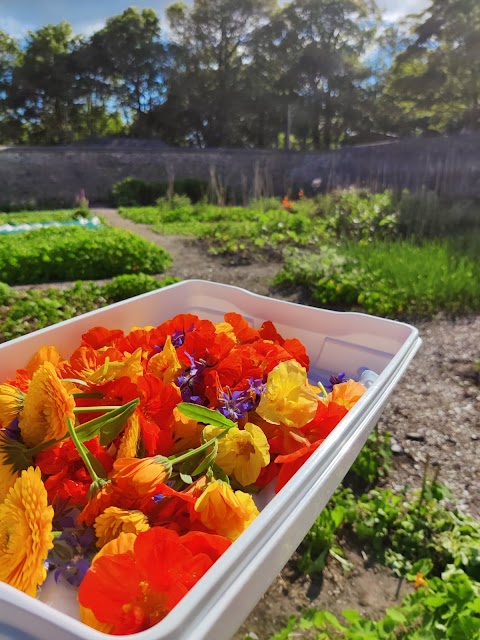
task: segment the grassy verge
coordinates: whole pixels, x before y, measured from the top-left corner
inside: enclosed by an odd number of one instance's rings
[[[430,317],[440,311],[456,314],[480,311],[480,261],[468,255],[461,255],[448,240],[425,241],[420,244],[405,240],[384,242],[373,241],[368,244],[352,243],[336,248],[327,247],[311,253],[290,250],[285,255],[284,267],[275,280],[278,286],[303,287],[314,304],[342,309],[357,308],[373,314],[394,317]]]

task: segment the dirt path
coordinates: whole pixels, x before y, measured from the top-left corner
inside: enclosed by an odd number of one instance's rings
[[[161,235],[154,232],[149,225],[135,223],[119,215],[115,209],[94,209],[92,213],[102,217],[111,225],[132,231],[149,241],[166,249],[173,259],[173,266],[164,274],[184,279],[200,279],[233,285],[241,286],[262,295],[270,295],[271,281],[281,267],[280,262],[257,262],[239,265],[227,260],[210,255],[200,245],[193,236],[183,236]]]

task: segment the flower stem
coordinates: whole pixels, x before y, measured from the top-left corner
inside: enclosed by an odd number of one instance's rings
[[[97,482],[101,480],[93,468],[88,456],[88,450],[85,446],[79,439],[76,433],[72,420],[69,418],[67,418],[68,429],[70,436],[82,459],[91,477],[93,482]]]
[[[173,465],[188,459],[207,449],[211,446],[218,440],[227,434],[231,427],[228,427],[218,435],[206,442],[202,445],[176,458],[171,456],[169,459]]]

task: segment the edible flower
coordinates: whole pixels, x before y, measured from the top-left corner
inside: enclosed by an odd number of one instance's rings
[[[53,547],[52,530],[53,508],[48,505],[47,494],[38,468],[30,467],[21,474],[10,489],[4,501],[0,505],[0,580],[24,592],[32,597],[36,597],[37,589],[46,579],[47,573],[44,563],[47,557],[49,549]]]
[[[107,544],[95,558],[80,587],[78,596],[82,609],[89,609],[98,623],[109,625],[112,634],[122,635],[140,632],[158,623],[185,595],[229,546],[229,541],[222,537],[201,532],[192,532],[183,536],[162,527],[155,527],[136,536],[122,533],[118,539]],[[86,614],[83,610],[81,618],[85,620]]]

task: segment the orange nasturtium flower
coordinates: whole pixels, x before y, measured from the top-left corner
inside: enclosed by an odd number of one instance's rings
[[[162,527],[155,527],[134,537],[130,534],[120,534],[119,538],[107,544],[95,557],[90,568],[80,586],[78,595],[81,608],[82,620],[96,628],[105,629],[116,635],[121,635],[143,631],[158,623],[185,595],[230,545],[229,541],[219,536],[201,532],[191,532],[183,536]]]
[[[278,424],[282,423],[290,427],[303,427],[313,419],[316,413],[319,399],[308,382],[306,370],[295,360],[289,360],[280,363],[268,374],[266,389],[257,408],[257,413],[269,423]]]
[[[27,393],[24,400],[24,405],[19,417],[19,427],[24,441],[27,447],[33,447],[53,439],[59,440],[64,437],[67,432],[67,417],[74,421],[74,411],[75,403],[74,399],[66,390],[57,374],[54,366],[49,362],[45,362],[37,370],[33,376]]]
[[[147,531],[150,527],[147,517],[141,511],[121,509],[113,506],[111,506],[96,518],[94,527],[97,537],[97,547],[102,547],[119,536],[122,533],[132,533],[136,535],[143,531]]]
[[[353,380],[349,380],[347,382],[334,385],[332,392],[328,394],[327,398],[328,402],[332,401],[344,407],[348,410],[351,409],[367,390],[365,386],[360,383]]]
[[[44,565],[49,549],[53,548],[52,530],[53,508],[47,503],[47,493],[42,481],[40,469],[30,467],[22,473],[8,493],[3,503],[0,504],[0,580],[35,598],[38,588],[45,580],[48,574]]]
[[[111,479],[121,492],[135,493],[140,498],[155,494],[157,486],[162,483],[170,477],[172,469],[168,459],[162,456],[155,456],[144,458],[119,458],[114,463],[114,472]]]
[[[240,491],[234,491],[227,483],[216,480],[208,485],[196,502],[194,508],[199,515],[201,522],[208,528],[220,535],[228,538],[233,541],[249,526],[259,513],[251,495]]]
[[[419,571],[416,575],[416,578],[414,582],[414,586],[415,590],[417,590],[422,587],[427,587],[428,585],[427,581],[424,578],[422,573]]]
[[[236,427],[229,429],[226,435],[218,441],[218,452],[215,462],[228,476],[233,475],[242,486],[253,484],[257,479],[262,468],[268,465],[270,461],[269,445],[266,437],[261,428],[256,425],[247,422],[243,431]],[[218,435],[223,430],[208,425],[203,431],[205,440],[209,440]]]

